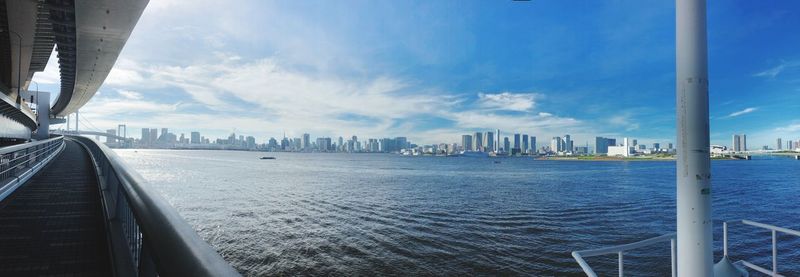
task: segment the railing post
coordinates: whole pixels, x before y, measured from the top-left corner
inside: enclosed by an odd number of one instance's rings
[[[673,277],[677,277],[677,243],[675,238],[670,239],[671,245],[671,276]]]
[[[727,226],[727,222],[723,222],[723,249],[724,257],[727,257],[728,255],[728,237]]]
[[[618,253],[619,266],[618,273],[619,277],[623,277],[624,276],[624,272],[623,263],[624,265],[623,256],[623,252],[621,251],[619,252]]]
[[[777,233],[774,229],[770,232],[772,232],[772,260],[773,266],[772,264],[773,270],[773,276],[777,276],[778,271],[777,270]]]

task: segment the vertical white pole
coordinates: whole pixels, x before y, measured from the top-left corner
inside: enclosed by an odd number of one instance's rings
[[[677,243],[675,238],[673,238],[669,241],[671,241],[671,275],[672,277],[676,277],[677,275],[677,251],[676,246],[677,248]]]
[[[712,276],[713,257],[712,246],[711,195],[709,143],[709,123],[706,21],[706,0],[676,0],[676,91],[677,135],[677,212],[678,276]]]
[[[623,252],[621,251],[619,252],[618,253],[618,261],[619,265],[618,274],[619,277],[623,277],[624,275],[624,267],[623,256]]]
[[[723,247],[724,257],[727,257],[728,255],[728,237],[727,226],[727,222],[723,222]]]
[[[777,236],[776,238],[777,232],[774,230],[772,230],[772,258],[773,276],[778,276],[777,273],[778,273],[777,268]]]

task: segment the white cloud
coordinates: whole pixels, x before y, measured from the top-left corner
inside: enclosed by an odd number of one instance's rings
[[[746,114],[751,113],[755,111],[757,111],[758,108],[754,107],[749,107],[740,111],[734,112],[725,117],[728,118],[730,118],[735,117]]]
[[[783,61],[778,65],[772,68],[754,74],[754,76],[761,77],[775,78],[778,75],[786,69],[798,66],[800,66],[800,61],[793,61],[789,62]]]
[[[625,131],[634,131],[640,129],[640,123],[633,121],[633,116],[629,113],[623,113],[625,114],[613,116],[608,119],[608,122],[612,125],[617,126],[621,126],[625,128]]]
[[[139,100],[143,98],[141,94],[137,92],[133,91],[125,90],[117,90],[118,94],[124,98],[129,99],[135,100]]]
[[[528,111],[534,108],[537,94],[531,93],[516,93],[505,92],[497,94],[478,93],[478,106],[487,109],[517,111]]]

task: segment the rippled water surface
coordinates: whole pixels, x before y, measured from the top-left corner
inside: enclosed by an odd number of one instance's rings
[[[619,162],[541,161],[524,158],[473,158],[405,157],[387,154],[318,154],[272,153],[277,160],[258,160],[265,153],[218,151],[118,150],[119,154],[151,183],[211,245],[245,275],[484,275],[581,276],[579,268],[570,255],[570,251],[631,242],[671,232],[675,229],[675,162]],[[749,219],[800,230],[800,162],[786,158],[760,158],[750,161],[712,161],[716,260],[721,256],[721,220]],[[735,261],[743,258],[767,268],[771,267],[770,232],[734,223],[730,227],[730,254]],[[626,254],[625,272],[637,276],[647,275],[666,276],[669,271],[669,242]],[[800,276],[800,239],[779,234],[779,270],[789,276]],[[616,275],[616,255],[588,259],[601,275]]]

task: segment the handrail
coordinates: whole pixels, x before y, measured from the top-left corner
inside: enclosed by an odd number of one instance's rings
[[[87,149],[95,165],[100,183],[109,234],[116,275],[121,276],[239,276],[239,273],[199,236],[191,226],[184,221],[172,206],[157,192],[149,187],[146,180],[125,164],[123,160],[105,145],[89,138],[78,136],[67,136]]]
[[[773,225],[761,223],[749,220],[733,221],[735,222],[740,222],[744,224],[769,230],[771,231],[772,243],[772,270],[769,270],[751,263],[744,260],[738,262],[752,269],[771,276],[783,276],[778,273],[777,258],[777,232],[779,232],[795,236],[800,237],[800,231],[790,229]],[[723,222],[723,237],[724,241],[723,246],[723,250],[724,256],[727,256],[728,250],[727,222]]]
[[[12,193],[51,161],[64,147],[62,135],[50,139],[34,142],[19,144],[0,148],[0,200],[4,199]]]
[[[619,276],[624,276],[623,263],[623,254],[628,251],[666,241],[671,241],[671,264],[672,276],[676,276],[676,233],[671,233],[631,243],[595,249],[576,251],[571,252],[573,257],[583,270],[589,277],[597,277],[597,274],[593,270],[589,264],[585,261],[584,257],[590,257],[611,254],[615,253],[618,254],[618,264],[619,262],[618,272]]]

